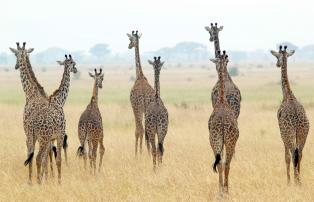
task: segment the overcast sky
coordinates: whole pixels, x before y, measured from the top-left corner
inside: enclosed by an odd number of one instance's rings
[[[126,33],[136,29],[143,33],[141,40],[141,51],[147,51],[172,46],[181,41],[194,41],[209,45],[209,35],[203,27],[215,21],[224,26],[224,30],[220,33],[221,48],[228,50],[244,50],[267,49],[273,48],[279,41],[290,41],[299,46],[314,44],[314,2],[310,0],[220,0],[213,1],[209,0],[160,0],[156,1],[144,0],[34,0],[1,0],[0,25],[1,30],[0,41],[0,52],[8,52],[8,46],[14,46],[16,41],[27,41],[29,47],[34,47],[36,52],[51,47],[59,47],[71,50],[87,50],[96,43],[107,43],[114,52],[127,51],[128,41]]]

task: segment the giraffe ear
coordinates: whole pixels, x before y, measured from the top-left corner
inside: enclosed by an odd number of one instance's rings
[[[89,71],[89,76],[93,78],[95,78],[95,76],[91,73]]]
[[[270,51],[273,56],[278,57],[281,55],[277,52],[273,50]]]
[[[295,52],[295,50],[292,50],[287,53],[287,57],[288,57],[292,56]]]
[[[130,38],[132,38],[132,35],[128,33],[127,32],[127,36]]]
[[[25,52],[30,53],[34,51],[34,48],[31,48],[29,49]]]
[[[217,59],[210,59],[210,61],[216,64],[218,61]]]
[[[142,34],[143,33],[139,33],[138,36],[138,38],[141,38]]]
[[[210,32],[211,30],[209,26],[206,26],[205,29],[206,31]]]
[[[217,29],[220,31],[224,30],[223,29],[223,26],[221,26]]]
[[[148,60],[148,63],[152,65],[154,65],[154,62],[150,60]]]
[[[64,65],[64,62],[58,61],[56,62],[60,65]]]
[[[165,62],[165,61],[164,61],[160,63],[161,68],[164,64]]]
[[[100,77],[103,81],[104,75],[104,74],[103,73]]]
[[[11,52],[13,52],[15,55],[17,52],[17,50],[13,48],[10,47],[9,50],[10,48]]]

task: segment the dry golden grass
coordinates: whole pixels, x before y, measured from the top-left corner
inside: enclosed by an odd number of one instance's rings
[[[83,78],[72,82],[70,95],[65,108],[67,123],[67,132],[69,136],[69,166],[62,165],[62,185],[58,186],[56,178],[50,178],[40,186],[36,184],[36,169],[34,168],[33,186],[27,185],[28,170],[23,164],[26,157],[25,136],[23,132],[22,115],[24,99],[18,72],[8,73],[0,72],[0,115],[0,201],[211,201],[215,200],[238,201],[314,201],[314,146],[313,130],[314,110],[314,94],[311,90],[314,83],[312,77],[314,73],[305,65],[302,69],[289,69],[290,77],[295,94],[305,106],[312,127],[304,151],[301,170],[302,186],[298,187],[292,184],[287,187],[283,144],[280,138],[276,115],[281,97],[281,90],[279,85],[280,71],[274,67],[262,70],[252,69],[243,70],[243,75],[234,79],[242,90],[243,102],[239,121],[240,135],[236,148],[236,155],[231,164],[230,179],[230,194],[221,198],[218,193],[218,175],[211,170],[214,159],[208,138],[207,122],[211,112],[210,91],[216,79],[215,70],[170,69],[162,71],[161,76],[162,97],[168,109],[170,118],[169,131],[165,140],[164,164],[154,174],[151,161],[143,144],[143,154],[136,160],[134,156],[134,121],[129,102],[129,90],[132,84],[129,80],[130,75],[134,75],[134,70],[106,70],[104,88],[100,93],[100,108],[102,112],[105,130],[105,151],[103,169],[95,176],[84,170],[82,161],[76,157],[76,150],[79,145],[77,134],[77,125],[80,114],[85,108],[90,98],[92,81],[83,70]],[[42,73],[35,71],[42,83],[49,93],[58,86],[62,70]],[[144,69],[152,84],[152,69]]]

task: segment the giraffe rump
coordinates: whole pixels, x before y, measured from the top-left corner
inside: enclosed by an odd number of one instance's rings
[[[24,165],[25,166],[27,166],[31,161],[32,163],[33,155],[34,157],[34,152],[33,152],[29,154],[27,159],[25,160]]]

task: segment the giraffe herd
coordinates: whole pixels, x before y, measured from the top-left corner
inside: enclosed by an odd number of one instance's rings
[[[29,167],[28,183],[32,184],[32,166],[36,141],[39,145],[39,150],[36,157],[37,177],[37,183],[42,184],[43,176],[48,177],[48,163],[50,162],[51,175],[54,175],[52,161],[54,153],[58,174],[58,182],[61,183],[62,147],[65,155],[65,160],[67,164],[67,147],[66,120],[63,108],[69,93],[71,73],[77,73],[76,63],[70,55],[65,55],[64,61],[56,61],[65,68],[59,87],[52,95],[48,96],[36,78],[30,62],[29,55],[34,49],[27,49],[24,41],[22,48],[18,42],[16,48],[9,48],[16,56],[16,68],[20,73],[20,77],[26,101],[24,108],[23,119],[24,132],[26,136],[27,158],[24,165]],[[228,193],[228,183],[231,161],[236,149],[236,144],[239,137],[238,121],[241,105],[241,93],[229,74],[227,68],[229,60],[227,53],[220,50],[219,32],[223,30],[223,26],[218,27],[216,23],[204,28],[210,33],[210,41],[214,43],[215,58],[210,60],[216,65],[218,80],[212,90],[211,97],[213,110],[208,120],[209,140],[215,158],[213,166],[214,171],[219,173],[219,187],[220,193]],[[139,42],[142,35],[137,31],[133,31],[127,35],[130,41],[128,49],[134,48],[135,52],[136,78],[130,93],[130,99],[135,121],[135,156],[142,152],[143,138],[145,134],[145,141],[148,152],[153,158],[153,168],[156,172],[157,166],[161,164],[164,151],[164,142],[167,134],[169,122],[168,111],[161,98],[160,83],[160,72],[164,64],[159,56],[147,61],[154,67],[154,89],[149,83],[143,72],[140,59]],[[290,87],[287,71],[287,58],[293,55],[295,51],[288,51],[286,46],[280,46],[278,51],[270,51],[277,59],[277,67],[281,69],[281,82],[283,99],[277,114],[278,122],[282,140],[284,144],[287,175],[287,181],[290,182],[290,162],[293,161],[295,183],[300,185],[300,169],[303,150],[309,130],[309,121],[306,115],[304,107],[297,100]],[[92,173],[96,174],[96,161],[98,145],[100,158],[98,168],[100,172],[105,151],[103,140],[104,133],[102,117],[98,105],[98,90],[102,88],[104,75],[101,68],[89,74],[94,80],[92,98],[79,119],[78,128],[78,137],[80,144],[76,154],[84,159],[84,167],[86,168],[88,154]],[[55,141],[57,146],[53,146]]]

